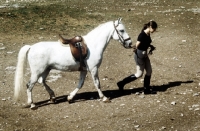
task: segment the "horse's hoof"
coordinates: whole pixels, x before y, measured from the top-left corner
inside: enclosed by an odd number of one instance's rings
[[[29,108],[32,110],[37,110],[39,108],[36,106],[34,107]]]
[[[69,105],[70,104],[74,103],[74,101],[72,100],[68,100]]]
[[[32,106],[30,105],[25,105],[21,107],[25,108],[30,108]]]
[[[68,95],[67,100],[69,104],[73,103],[72,98],[71,99]]]
[[[33,110],[39,109],[38,108],[35,104],[31,104],[31,105],[30,109]]]
[[[56,98],[51,98],[50,101],[55,104],[57,103]]]
[[[104,97],[102,101],[105,103],[110,103],[111,102],[109,98]]]

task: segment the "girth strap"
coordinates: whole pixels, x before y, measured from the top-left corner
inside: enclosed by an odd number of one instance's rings
[[[76,60],[80,62],[80,65],[79,70],[83,70],[83,67],[87,67],[86,66],[84,62],[85,57],[84,59],[83,56],[82,49],[83,47],[79,41],[77,44],[76,42],[76,45],[79,51],[80,55],[80,56],[79,60]]]

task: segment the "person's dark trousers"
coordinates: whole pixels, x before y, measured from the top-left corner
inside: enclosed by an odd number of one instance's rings
[[[129,83],[137,79],[137,78],[134,74],[132,75],[131,75],[125,78],[121,81],[118,82],[117,85],[120,91],[123,91],[124,90],[124,86],[128,83]]]
[[[151,86],[150,85],[151,76],[149,76],[145,75],[144,80],[144,94],[156,94],[156,92],[152,90]]]

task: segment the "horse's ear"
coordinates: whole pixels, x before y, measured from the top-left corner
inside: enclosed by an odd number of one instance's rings
[[[122,19],[123,18],[118,18],[118,23],[120,23]]]

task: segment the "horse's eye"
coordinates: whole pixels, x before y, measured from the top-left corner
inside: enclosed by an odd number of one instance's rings
[[[126,32],[124,30],[120,30],[121,34],[122,33]]]

